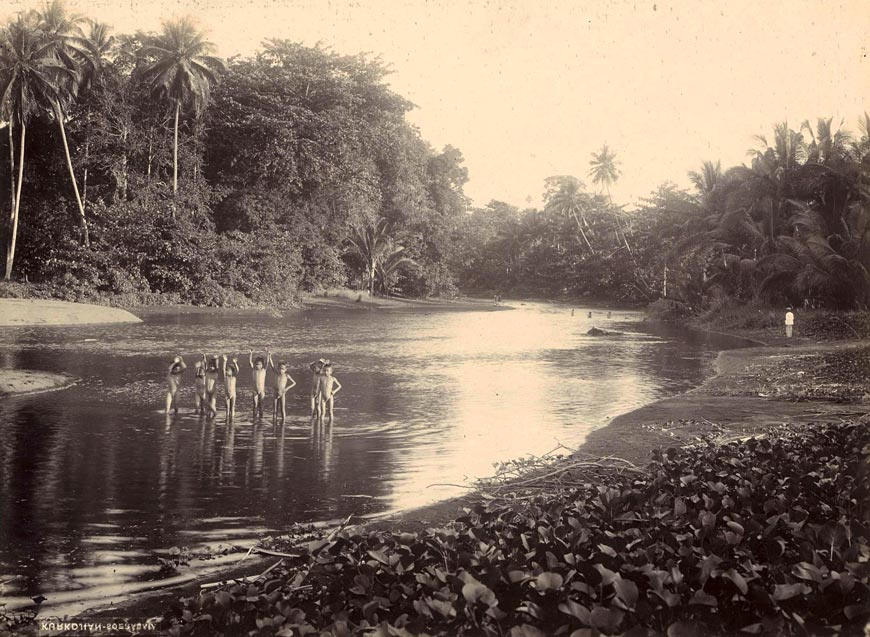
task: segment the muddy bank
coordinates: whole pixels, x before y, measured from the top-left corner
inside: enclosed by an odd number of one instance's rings
[[[105,306],[58,301],[27,299],[0,299],[0,326],[9,327],[52,326],[121,323],[138,323],[142,320],[125,310]]]

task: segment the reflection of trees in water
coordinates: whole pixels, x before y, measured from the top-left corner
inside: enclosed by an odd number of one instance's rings
[[[235,465],[234,461],[235,449],[235,425],[232,423],[228,423],[225,430],[224,439],[221,448],[220,459],[218,465],[218,473],[220,484],[230,485],[234,485],[235,473]]]
[[[22,585],[30,589],[37,589],[46,584],[43,580],[44,566],[48,564],[64,563],[74,536],[49,532],[60,522],[67,523],[60,500],[64,464],[66,453],[66,429],[46,426],[40,413],[42,407],[28,401],[18,406],[14,403],[7,403],[0,413],[0,448],[3,484],[0,505],[0,536],[8,553],[4,560],[14,564],[15,574],[26,578]],[[77,518],[75,511],[66,511],[72,519]],[[61,555],[56,554],[60,547]]]

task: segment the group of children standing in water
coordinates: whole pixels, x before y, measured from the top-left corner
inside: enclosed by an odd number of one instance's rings
[[[201,353],[201,360],[195,363],[196,412],[213,419],[217,413],[217,393],[219,381],[223,377],[226,413],[228,420],[234,417],[237,394],[237,380],[241,371],[237,357],[224,354],[208,357]],[[266,381],[267,365],[276,375],[273,381],[273,417],[283,421],[286,417],[286,393],[297,384],[287,372],[288,364],[280,360],[276,366],[273,361],[271,352],[267,351],[264,356],[255,356],[252,349],[249,354],[249,364],[252,371],[253,391],[252,398],[254,417],[263,416],[263,407],[266,397]],[[333,368],[331,362],[322,358],[308,365],[311,372],[310,405],[311,417],[322,423],[326,413],[332,425],[335,394],[341,389],[341,384],[333,375]],[[178,412],[177,397],[181,375],[187,367],[181,355],[175,357],[169,367],[166,400],[166,412]]]

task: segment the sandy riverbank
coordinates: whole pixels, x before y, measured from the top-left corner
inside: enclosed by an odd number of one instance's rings
[[[124,310],[96,305],[72,303],[60,301],[21,299],[0,299],[0,327],[30,327],[142,322],[139,318]],[[69,375],[30,370],[0,369],[0,397],[49,391],[66,387],[74,383],[74,378]]]
[[[48,326],[124,323],[138,323],[142,320],[125,310],[106,306],[37,299],[0,299],[0,326],[9,327]]]
[[[796,399],[786,393],[770,398],[769,375],[774,374],[781,379],[783,364],[790,368],[794,382],[784,387],[795,389],[811,380],[805,371],[814,367],[823,356],[848,354],[868,347],[867,342],[814,343],[803,339],[777,347],[763,346],[722,352],[716,357],[714,374],[694,390],[647,405],[613,419],[608,425],[592,432],[575,454],[579,456],[617,456],[642,466],[649,461],[653,450],[689,443],[702,437],[723,440],[763,433],[772,426],[797,426],[804,423],[866,417],[870,404],[870,396],[849,401]],[[369,529],[398,529],[411,532],[442,525],[463,514],[463,508],[481,499],[474,493],[417,509],[384,516],[367,522]],[[85,616],[105,616],[120,613],[135,617],[159,616],[174,600],[199,593],[199,582],[193,581],[184,586],[153,592],[85,613]],[[235,565],[219,576],[228,579],[256,575],[274,560],[250,559],[243,565]]]
[[[29,370],[0,370],[0,398],[12,395],[29,394],[65,388],[74,383],[75,379],[68,375]]]

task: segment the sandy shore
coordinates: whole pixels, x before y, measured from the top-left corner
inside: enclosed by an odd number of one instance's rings
[[[118,323],[138,323],[142,320],[125,310],[105,306],[36,299],[0,299],[0,326],[51,326]]]
[[[46,300],[14,299],[0,299],[0,326],[7,327],[57,326],[72,325],[142,322],[139,318],[124,310],[103,306]],[[68,375],[28,370],[0,369],[0,397],[49,391],[67,387],[73,383],[75,379]]]
[[[69,375],[27,370],[0,370],[0,397],[12,395],[37,393],[65,388],[74,383],[75,379]]]

